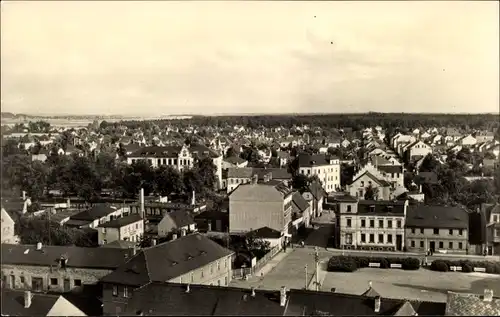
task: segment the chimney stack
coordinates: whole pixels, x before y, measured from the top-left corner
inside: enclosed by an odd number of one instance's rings
[[[187,284],[186,287],[186,293],[189,293],[190,291],[190,284]]]
[[[141,217],[144,218],[145,209],[144,208],[144,190],[142,187],[140,190],[140,209]]]
[[[374,311],[375,313],[379,313],[380,312],[381,300],[380,296],[376,296],[378,297],[375,297],[375,304]]]
[[[24,202],[26,199],[26,191],[22,191],[22,198]]]
[[[253,286],[251,289],[251,296],[254,297],[256,296],[255,292],[255,288]]]
[[[155,246],[157,245],[157,240],[156,239],[152,239],[152,245]]]
[[[36,245],[36,250],[39,251],[42,249],[42,243],[40,242],[39,241]]]
[[[191,205],[193,205],[194,206],[196,202],[195,196],[195,192],[193,189],[192,194],[192,198]]]
[[[31,305],[32,295],[30,291],[25,291],[24,294],[24,308],[29,308]]]
[[[172,236],[172,241],[177,239],[177,235],[175,232]]]
[[[67,199],[66,207],[68,210],[71,206],[71,202],[70,198]]]
[[[258,175],[256,174],[255,173],[252,177],[252,184],[254,184],[254,185],[258,183]]]
[[[286,287],[284,286],[282,286],[280,292],[280,306],[283,307],[285,306],[286,302]]]
[[[491,289],[485,289],[484,292],[484,296],[483,301],[486,302],[492,302],[493,298],[493,290]]]

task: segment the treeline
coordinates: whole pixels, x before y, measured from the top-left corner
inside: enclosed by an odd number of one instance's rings
[[[146,195],[155,193],[164,196],[173,193],[191,195],[192,191],[196,192],[197,197],[205,197],[212,194],[217,185],[216,168],[210,158],[203,158],[196,161],[193,167],[182,172],[167,166],[154,168],[145,160],[137,161],[130,165],[123,161],[117,160],[115,155],[108,153],[100,153],[95,158],[75,155],[68,156],[52,153],[44,163],[37,160],[33,161],[29,155],[19,154],[3,157],[2,164],[2,191],[17,193],[25,190],[28,196],[34,201],[50,198],[53,193],[59,193],[64,197],[72,197],[77,196],[90,203],[98,200],[105,189],[112,197],[121,198],[135,198],[143,187]]]
[[[148,120],[161,127],[171,124],[182,127],[193,126],[214,126],[220,128],[237,125],[243,126],[252,129],[258,128],[262,126],[267,127],[281,127],[290,128],[305,125],[324,128],[336,128],[338,129],[348,127],[354,130],[359,130],[369,127],[380,126],[385,129],[394,128],[413,129],[419,127],[456,127],[462,129],[483,129],[493,131],[499,130],[499,116],[494,114],[422,114],[400,113],[365,113],[361,114],[352,114],[280,115],[238,116],[215,116],[211,117],[199,116],[188,119],[164,120]],[[145,121],[120,121],[117,125],[124,125],[130,128],[144,127]]]

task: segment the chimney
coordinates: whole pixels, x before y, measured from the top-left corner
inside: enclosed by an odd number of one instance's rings
[[[258,175],[256,174],[252,176],[252,184],[254,184],[254,185],[258,183]]]
[[[132,250],[132,254],[134,257],[137,253],[137,248],[134,244],[134,246]]]
[[[177,234],[174,233],[172,236],[172,241],[177,239]]]
[[[375,304],[374,311],[375,313],[379,313],[380,312],[381,300],[380,296],[376,296],[378,297],[375,297]]]
[[[22,191],[22,198],[24,202],[26,199],[26,191]]]
[[[194,206],[196,201],[195,196],[195,192],[193,189],[192,194],[192,198],[191,205],[193,205]]]
[[[280,292],[280,306],[283,307],[285,306],[286,302],[286,287],[284,286],[282,286]]]
[[[181,237],[185,236],[186,234],[186,230],[185,229],[181,229]]]
[[[186,293],[189,293],[190,291],[190,284],[186,284]]]
[[[71,206],[71,201],[69,197],[67,200],[66,207],[67,205],[67,209],[69,209]]]
[[[420,185],[419,188],[419,193],[422,193],[422,185]]]
[[[42,243],[40,242],[39,241],[36,245],[36,250],[38,251],[42,250]]]
[[[255,292],[255,288],[253,287],[251,287],[251,296],[254,297],[256,296]]]
[[[25,291],[24,294],[24,308],[29,308],[31,306],[32,296],[32,295],[30,291]]]
[[[209,232],[212,231],[212,224],[210,220],[208,223],[208,230]]]
[[[152,245],[155,246],[157,245],[157,240],[156,239],[152,239]]]
[[[491,289],[485,289],[484,292],[484,296],[483,301],[486,302],[492,302],[493,298],[493,290]]]
[[[144,190],[142,187],[140,190],[140,209],[141,217],[144,218],[145,209],[144,208]]]

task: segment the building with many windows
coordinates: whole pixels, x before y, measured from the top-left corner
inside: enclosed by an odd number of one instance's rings
[[[222,155],[203,145],[197,145],[186,146],[151,146],[142,148],[129,155],[127,159],[128,164],[131,164],[139,160],[146,160],[155,168],[163,165],[170,166],[180,171],[191,168],[194,166],[196,160],[208,157],[212,159],[213,163],[216,167],[216,175],[221,186],[222,174]]]
[[[408,201],[380,201],[359,200],[351,196],[347,195],[337,197],[337,220],[339,224],[337,235],[338,245],[344,249],[377,250],[402,251],[405,247],[404,232],[406,211],[408,207]]]
[[[415,205],[408,209],[406,224],[406,244],[408,252],[417,252],[424,253],[428,251],[444,253],[466,254],[468,249],[468,236],[469,216],[466,210],[456,206]]]
[[[298,155],[298,169],[299,173],[308,176],[316,175],[322,183],[322,186],[327,193],[334,192],[340,189],[340,159],[336,157],[322,154],[316,155],[311,155],[307,153],[302,153]]]

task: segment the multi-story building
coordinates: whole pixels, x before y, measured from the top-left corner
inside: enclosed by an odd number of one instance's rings
[[[101,279],[103,286],[103,315],[120,315],[124,310],[127,302],[136,289],[153,282],[161,282],[184,283],[208,285],[228,286],[232,279],[231,259],[233,252],[219,245],[210,239],[200,234],[196,233],[181,238],[154,246],[143,250],[113,272]]]
[[[103,204],[101,205],[96,205],[86,210],[80,212],[70,217],[63,225],[70,227],[83,228],[97,228],[99,225],[120,217],[129,212],[130,210],[128,207],[120,208],[113,206]]]
[[[310,176],[316,175],[321,182],[323,187],[327,193],[337,191],[340,187],[340,160],[339,158],[327,155],[312,155],[305,153],[298,154],[298,172],[303,175]]]
[[[129,155],[127,159],[128,164],[131,164],[136,161],[141,160],[146,160],[155,168],[163,165],[170,166],[180,171],[194,167],[195,160],[207,157],[211,158],[216,168],[216,174],[220,187],[222,178],[222,155],[203,145],[197,145],[186,146],[166,146],[160,147],[156,146],[144,147]]]
[[[406,162],[410,162],[420,158],[424,157],[433,152],[433,150],[431,146],[427,144],[420,140],[418,140],[414,142],[409,144],[405,147],[403,148],[404,154],[404,158]]]
[[[99,279],[107,275],[127,261],[133,252],[129,250],[101,248],[84,248],[69,246],[44,246],[40,243],[36,245],[23,245],[1,244],[1,268],[3,285],[9,288],[30,290],[36,292],[67,292],[80,290],[82,286],[96,284]]]
[[[378,194],[378,199],[386,200],[390,200],[398,196],[407,191],[404,185],[404,169],[402,165],[393,164],[385,160],[388,164],[374,165],[372,161],[379,164],[380,158],[376,160],[373,156],[372,158],[367,164],[357,171],[353,177],[353,181],[347,188],[350,195],[363,199],[367,187],[377,188]]]
[[[17,242],[18,238],[15,234],[15,222],[12,218],[10,214],[2,207],[1,210],[1,243],[9,243],[13,244]]]
[[[144,234],[144,221],[140,214],[132,214],[127,216],[121,217],[99,225],[97,229],[98,231],[98,241],[99,245],[101,245],[113,242],[119,240],[135,242],[139,242],[141,238]]]
[[[416,205],[409,208],[407,214],[405,234],[406,238],[406,247],[409,252],[419,252],[424,253],[428,251],[445,253],[466,254],[468,251],[468,237],[469,217],[467,211],[459,207],[455,206]]]
[[[338,244],[341,248],[348,249],[373,250],[379,250],[402,251],[405,247],[404,233],[406,211],[408,207],[408,201],[377,201],[359,200],[351,196],[340,196],[336,198],[338,206],[338,215],[339,231],[337,234]]]
[[[227,192],[230,193],[237,187],[241,184],[245,184],[250,183],[253,176],[256,175],[262,181],[267,174],[272,173],[272,179],[282,181],[287,185],[293,176],[288,172],[286,168],[257,168],[247,167],[245,168],[231,168],[227,169],[227,175],[226,180]]]
[[[229,228],[231,233],[243,233],[264,227],[268,227],[288,235],[292,220],[292,190],[280,181],[270,179],[271,174],[268,174],[264,180],[260,182],[258,180],[258,175],[254,175],[252,181],[248,184],[243,184],[237,187],[229,196]]]

